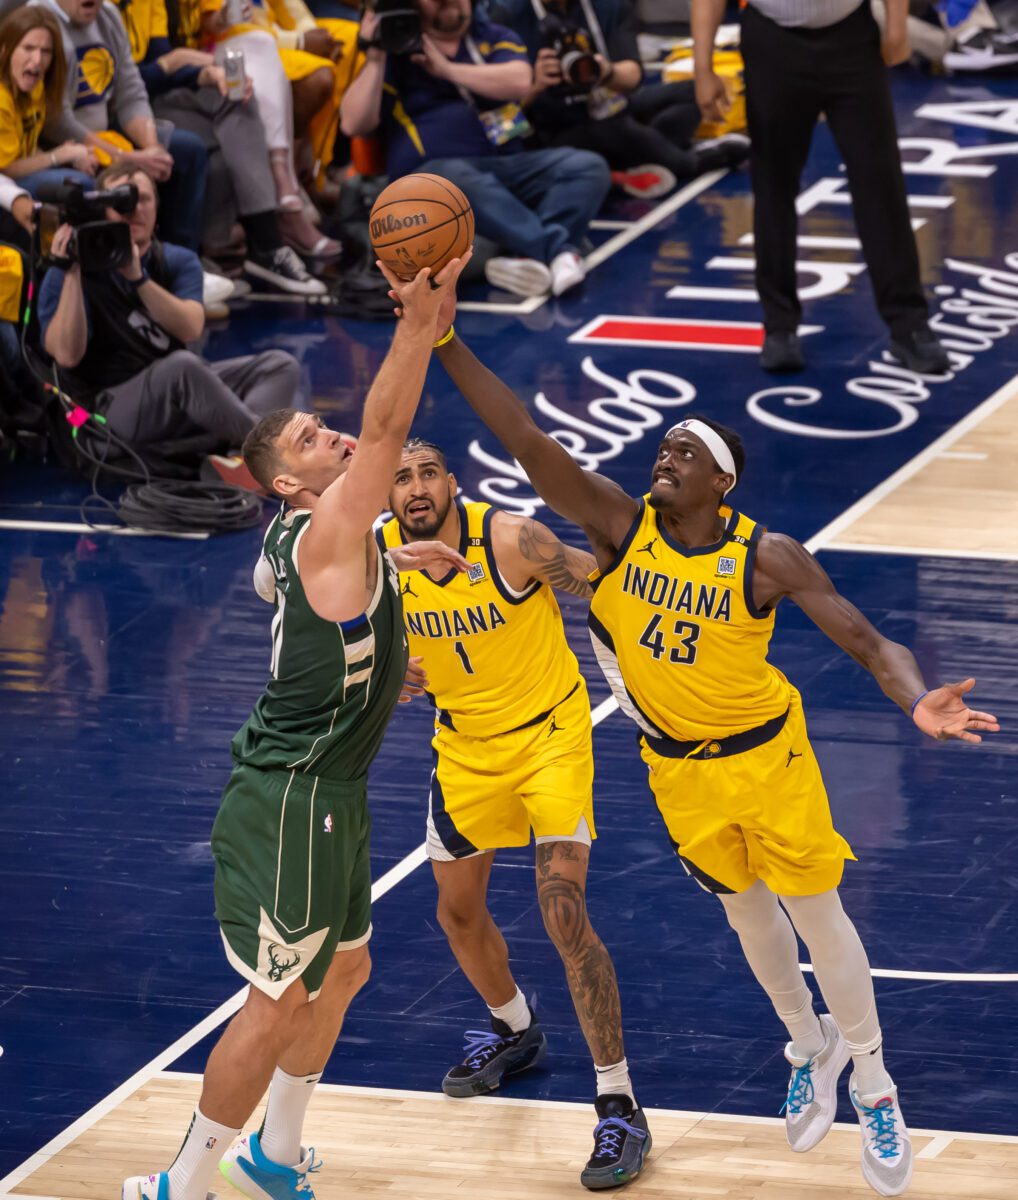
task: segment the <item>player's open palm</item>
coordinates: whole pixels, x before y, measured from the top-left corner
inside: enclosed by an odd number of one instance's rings
[[[466,559],[457,551],[440,540],[423,540],[392,548],[389,552],[394,564],[399,571],[421,570],[429,572],[433,577],[440,578],[446,575],[450,569],[466,571],[469,565]]]
[[[965,704],[964,696],[975,687],[975,678],[970,678],[955,684],[947,684],[927,692],[917,704],[913,716],[914,722],[921,731],[938,740],[958,739],[976,743],[983,739],[977,731],[990,732],[999,731],[999,723],[992,714],[971,709]]]

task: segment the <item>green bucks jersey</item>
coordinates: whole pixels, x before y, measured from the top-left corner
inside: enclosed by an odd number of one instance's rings
[[[260,769],[294,770],[334,780],[355,780],[365,775],[378,750],[404,679],[408,654],[397,575],[388,558],[379,554],[376,587],[364,614],[349,621],[333,622],[320,618],[308,603],[299,575],[299,547],[312,518],[306,509],[277,515],[266,533],[262,559],[256,571],[256,587],[266,600],[273,589],[275,609],[272,625],[271,677],[251,716],[232,741],[234,760]]]

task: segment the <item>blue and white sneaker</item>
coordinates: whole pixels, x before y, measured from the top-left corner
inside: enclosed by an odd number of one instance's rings
[[[168,1176],[166,1172],[144,1176],[130,1177],[123,1182],[121,1196],[122,1200],[168,1200],[169,1194],[169,1185]],[[214,1193],[207,1193],[206,1200],[216,1200]]]
[[[882,1196],[898,1196],[907,1189],[912,1178],[913,1160],[910,1138],[898,1102],[897,1088],[893,1086],[884,1093],[862,1098],[857,1095],[854,1074],[849,1080],[849,1095],[859,1117],[862,1140],[861,1163],[864,1178],[872,1189]]]
[[[786,1137],[792,1150],[801,1153],[812,1149],[827,1135],[834,1120],[837,1106],[837,1082],[850,1057],[849,1049],[834,1018],[828,1014],[822,1014],[819,1019],[827,1039],[824,1049],[810,1059],[798,1058],[793,1051],[793,1042],[786,1045],[785,1056],[792,1068],[786,1100],[782,1110],[785,1116]]]
[[[261,1148],[259,1135],[255,1133],[242,1138],[226,1153],[219,1166],[220,1172],[236,1189],[252,1200],[314,1200],[314,1194],[308,1176],[321,1168],[323,1161],[315,1159],[313,1148],[303,1152],[304,1156],[296,1166],[284,1166],[267,1158]]]
[[[525,1070],[535,1065],[543,1058],[547,1048],[547,1040],[531,1008],[531,1024],[525,1031],[514,1032],[508,1024],[497,1018],[492,1018],[492,1032],[467,1030],[465,1034],[465,1056],[462,1062],[451,1068],[442,1081],[442,1089],[448,1096],[465,1097],[493,1091],[499,1087],[504,1076]]]
[[[594,1132],[594,1150],[580,1177],[581,1184],[591,1190],[619,1188],[635,1180],[642,1171],[646,1157],[652,1147],[652,1140],[643,1109],[635,1107],[629,1096],[622,1094],[607,1094],[596,1097],[595,1106],[599,1119]]]

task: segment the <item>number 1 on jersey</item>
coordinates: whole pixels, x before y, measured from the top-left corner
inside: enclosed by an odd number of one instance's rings
[[[467,674],[474,675],[474,670],[463,642],[458,640],[454,644],[454,648],[457,655],[458,655]]]

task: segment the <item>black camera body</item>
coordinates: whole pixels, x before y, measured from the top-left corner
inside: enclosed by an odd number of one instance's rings
[[[594,54],[581,45],[576,29],[554,13],[547,13],[541,20],[539,25],[543,46],[553,51],[559,60],[565,86],[575,92],[589,92],[600,82],[601,68]]]
[[[378,18],[378,30],[372,41],[358,40],[362,49],[377,48],[390,55],[405,56],[423,53],[421,13],[412,0],[374,0],[373,9]]]
[[[66,181],[61,183],[41,185],[36,196],[43,204],[55,206],[58,224],[72,225],[74,232],[67,250],[68,259],[79,264],[84,273],[97,273],[120,268],[131,262],[133,254],[130,230],[127,223],[107,220],[106,210],[111,209],[124,215],[132,214],[138,203],[138,188],[132,184],[124,184],[106,191],[86,191],[82,184]]]

